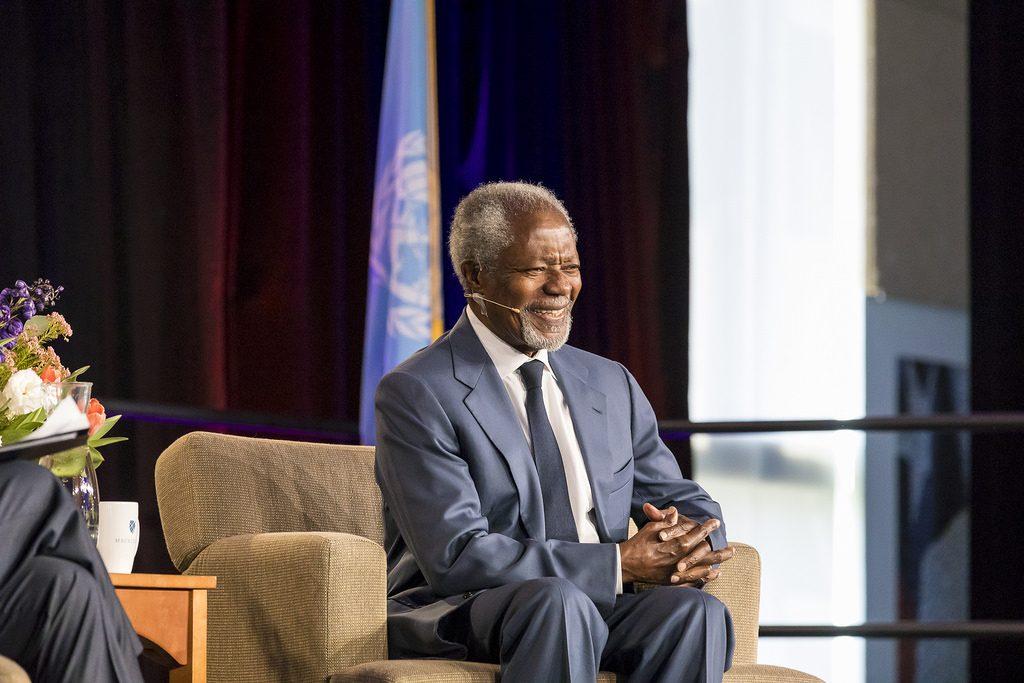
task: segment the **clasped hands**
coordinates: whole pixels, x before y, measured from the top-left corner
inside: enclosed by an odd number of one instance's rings
[[[700,587],[719,576],[721,568],[715,567],[733,557],[735,550],[731,545],[714,552],[707,540],[708,535],[720,526],[720,522],[713,517],[702,524],[679,514],[673,506],[660,511],[649,503],[645,503],[643,509],[649,520],[633,537],[619,544],[623,584],[641,580],[648,583]]]

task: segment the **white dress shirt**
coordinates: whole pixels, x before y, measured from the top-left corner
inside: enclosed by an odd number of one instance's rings
[[[472,327],[498,372],[514,408],[527,442],[531,441],[526,405],[527,391],[523,380],[518,370],[522,364],[537,359],[543,363],[542,390],[546,411],[560,452],[568,486],[569,500],[580,543],[601,543],[596,526],[592,491],[569,409],[549,361],[547,350],[538,350],[533,358],[517,350],[499,338],[479,319],[471,307],[467,305],[467,316]],[[616,544],[616,593],[622,594],[621,559]]]

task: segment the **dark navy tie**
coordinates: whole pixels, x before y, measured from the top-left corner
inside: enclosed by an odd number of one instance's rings
[[[560,451],[546,411],[542,388],[542,380],[545,367],[542,361],[534,360],[523,364],[519,369],[527,390],[526,407],[529,424],[533,454],[541,485],[547,539],[554,539],[578,542],[578,535],[570,504],[566,478]]]

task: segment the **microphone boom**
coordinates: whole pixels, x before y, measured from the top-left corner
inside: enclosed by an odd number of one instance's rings
[[[464,295],[467,299],[472,299],[483,302],[488,302],[519,314],[521,314],[521,309],[513,307],[488,299],[477,293],[468,293]]]

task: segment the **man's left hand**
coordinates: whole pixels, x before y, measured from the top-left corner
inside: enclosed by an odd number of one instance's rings
[[[720,570],[717,566],[734,556],[735,550],[731,545],[718,551],[713,551],[707,539],[701,541],[679,560],[675,571],[669,579],[675,585],[700,587],[720,576]],[[650,520],[655,522],[666,521],[675,525],[660,532],[659,539],[663,542],[685,536],[702,525],[698,522],[679,514],[674,506],[659,510],[649,503],[644,503],[643,510]],[[679,543],[684,547],[689,546],[683,538]]]

